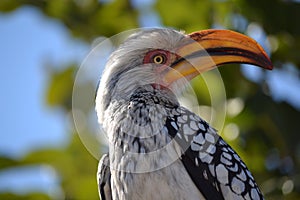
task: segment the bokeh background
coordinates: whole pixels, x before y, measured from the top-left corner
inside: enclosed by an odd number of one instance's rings
[[[267,51],[271,58],[275,67],[274,71],[264,71],[254,67],[242,65],[228,66],[219,69],[225,85],[227,100],[227,112],[224,129],[220,133],[238,152],[251,170],[267,199],[300,199],[300,138],[299,133],[300,111],[300,0],[294,0],[205,0],[199,1],[187,0],[49,0],[0,0],[0,95],[0,199],[99,199],[98,195],[95,176],[98,160],[93,157],[82,144],[74,127],[71,113],[72,91],[74,79],[79,66],[91,48],[92,42],[99,37],[109,37],[122,31],[140,27],[170,27],[188,32],[209,28],[230,29],[246,34],[257,40]],[[195,87],[200,105],[208,107],[211,101],[198,82]]]

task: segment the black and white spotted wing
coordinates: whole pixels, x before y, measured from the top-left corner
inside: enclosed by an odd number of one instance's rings
[[[252,175],[244,163],[233,149],[217,134],[215,130],[208,125],[205,121],[193,113],[182,107],[178,107],[172,111],[172,115],[169,116],[166,121],[166,125],[169,133],[181,147],[184,152],[181,157],[182,162],[194,183],[206,199],[264,199]]]

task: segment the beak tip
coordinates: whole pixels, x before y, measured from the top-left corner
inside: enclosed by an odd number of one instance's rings
[[[268,70],[272,70],[274,68],[273,65],[269,65],[267,68]]]
[[[265,55],[261,57],[264,57],[266,61],[265,62],[264,66],[261,66],[264,68],[268,70],[272,70],[274,67],[272,62],[269,57],[270,56]]]

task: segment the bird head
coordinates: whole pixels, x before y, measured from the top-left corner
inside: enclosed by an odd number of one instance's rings
[[[139,88],[160,90],[163,92],[169,89],[173,90],[185,82],[190,80],[202,73],[223,64],[232,63],[245,63],[255,65],[267,69],[272,69],[272,63],[263,49],[256,41],[246,36],[239,33],[227,30],[203,30],[188,34],[170,29],[163,28],[163,29],[156,28],[141,31],[132,35],[112,53],[107,63],[101,79],[97,93],[96,102],[96,107],[99,116],[100,123],[102,122],[104,112],[112,101],[124,101],[129,100],[132,94]]]

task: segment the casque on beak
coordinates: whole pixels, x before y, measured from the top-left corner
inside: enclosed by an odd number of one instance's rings
[[[271,62],[265,51],[263,49],[256,41],[249,37],[233,31],[225,30],[212,30],[204,30],[191,33],[187,37],[189,41],[177,50],[176,53],[179,57],[176,61],[171,64],[172,70],[169,70],[164,76],[164,82],[168,85],[179,79],[184,77],[189,81],[201,73],[221,65],[229,63],[242,63],[255,65],[267,69],[271,70],[273,67]]]

